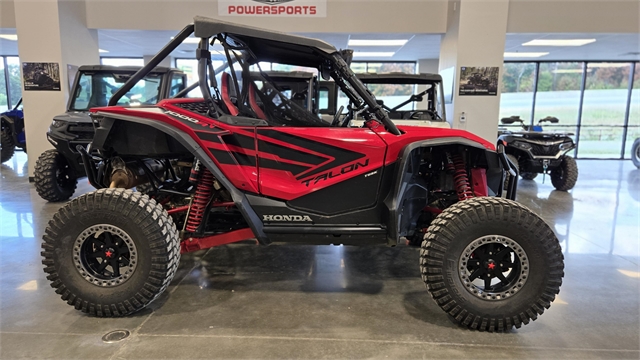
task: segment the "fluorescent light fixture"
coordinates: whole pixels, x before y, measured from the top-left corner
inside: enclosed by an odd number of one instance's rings
[[[504,55],[505,58],[524,58],[537,57],[541,57],[549,54],[549,52],[505,52]]]
[[[537,39],[522,44],[522,46],[582,46],[596,41],[596,39]]]
[[[200,38],[193,37],[189,37],[184,40],[183,39],[183,44],[198,44],[200,42]],[[174,39],[174,37],[171,37],[171,39]]]
[[[391,57],[396,53],[394,52],[354,52],[353,55],[355,57]]]
[[[563,73],[582,73],[583,70],[581,69],[556,69],[558,70],[553,70],[552,73],[560,74]]]
[[[109,51],[108,50],[100,49],[99,48],[99,53],[108,53]]]
[[[404,46],[408,41],[408,39],[386,40],[377,40],[355,39],[350,39],[347,46]]]
[[[628,67],[630,63],[626,62],[628,63],[589,63],[587,64],[588,68],[609,68],[624,67]]]
[[[17,35],[15,34],[0,34],[0,38],[3,39],[13,41],[17,41]]]

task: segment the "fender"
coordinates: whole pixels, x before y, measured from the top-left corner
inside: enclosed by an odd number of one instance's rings
[[[498,171],[501,180],[503,175],[503,170],[496,152],[489,150],[481,144],[474,141],[460,137],[445,137],[439,138],[412,142],[404,146],[398,157],[396,175],[389,193],[385,199],[384,203],[388,211],[387,227],[388,231],[388,240],[391,245],[397,244],[401,232],[399,228],[400,220],[400,203],[402,198],[404,185],[408,183],[408,179],[412,174],[407,175],[406,169],[412,159],[411,155],[412,151],[419,148],[449,145],[459,145],[476,148],[483,151],[487,154],[487,158],[490,168],[487,172],[487,177],[489,177],[492,168],[496,174],[491,174],[495,177]]]
[[[202,164],[206,166],[230,193],[234,202],[244,217],[256,237],[261,244],[266,245],[270,242],[263,229],[263,225],[261,220],[251,206],[245,194],[237,189],[228,179],[194,139],[186,133],[159,121],[151,120],[135,116],[96,111],[92,116],[102,116],[106,121],[101,122],[101,127],[105,126],[105,130],[110,129],[114,122],[107,119],[118,120],[137,123],[152,127],[172,137],[193,154]],[[108,135],[109,131],[96,131],[96,135],[94,139],[94,147],[100,148],[105,142]]]

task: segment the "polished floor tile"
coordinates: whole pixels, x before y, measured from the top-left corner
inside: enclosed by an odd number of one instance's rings
[[[50,217],[62,205],[43,202],[26,178],[26,155],[20,153],[0,169],[0,358],[268,358],[520,358],[640,358],[640,172],[628,161],[579,161],[580,175],[576,188],[567,193],[553,190],[549,179],[540,176],[534,181],[519,180],[518,200],[543,217],[557,232],[565,255],[566,273],[559,297],[545,314],[529,325],[502,335],[469,331],[455,326],[430,298],[419,276],[417,249],[403,247],[271,246],[229,245],[183,256],[180,270],[167,292],[147,309],[124,319],[99,319],[83,315],[61,301],[45,279],[39,254],[42,233]],[[100,340],[106,332],[126,328],[133,334],[122,342],[107,345]],[[76,194],[92,190],[83,180]]]

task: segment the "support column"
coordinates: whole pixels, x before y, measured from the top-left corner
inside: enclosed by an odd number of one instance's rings
[[[503,67],[509,4],[509,0],[457,0],[448,2],[448,12],[447,33],[442,37],[439,68],[441,72],[452,67],[455,69],[453,104],[447,107],[447,117],[452,120],[453,127],[467,130],[491,142],[496,142],[499,117],[500,95],[500,84]],[[499,67],[499,74],[497,92],[495,96],[486,95],[482,96],[459,95],[461,67]],[[465,112],[466,122],[460,122],[461,114]]]
[[[69,94],[67,65],[77,66],[93,64],[99,64],[99,58],[97,30],[91,30],[86,27],[85,1],[43,0],[34,1],[15,1],[14,7],[18,40],[18,50],[21,63],[58,63],[60,73],[60,91],[45,90],[41,91],[23,91],[23,99],[28,156],[28,173],[32,179],[36,161],[40,154],[52,147],[46,138],[46,133],[54,116],[65,112]]]

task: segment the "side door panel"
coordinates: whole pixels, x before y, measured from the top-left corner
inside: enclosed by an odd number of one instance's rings
[[[366,128],[305,128],[283,127],[281,128],[257,128],[258,152],[259,186],[261,195],[287,201],[290,206],[325,214],[330,209],[345,211],[374,205],[387,147],[377,134]],[[332,203],[342,203],[342,206],[325,206]]]

